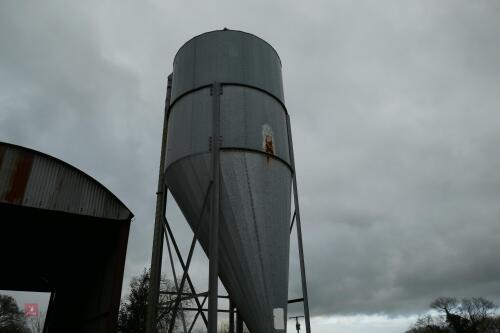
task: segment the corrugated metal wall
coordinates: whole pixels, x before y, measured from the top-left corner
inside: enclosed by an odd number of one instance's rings
[[[0,143],[0,202],[30,207],[110,219],[125,220],[131,218],[131,212],[107,189],[88,175],[64,162],[39,152],[6,143]]]

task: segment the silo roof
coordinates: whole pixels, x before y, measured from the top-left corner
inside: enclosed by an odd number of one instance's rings
[[[47,210],[113,220],[130,220],[133,216],[132,212],[110,191],[96,180],[77,168],[61,160],[38,151],[4,142],[0,142],[0,203]]]
[[[224,28],[224,29],[208,31],[197,35],[191,38],[183,44],[182,45],[178,50],[175,56],[174,57],[174,64],[176,58],[179,53],[185,46],[191,42],[196,39],[204,36],[208,34],[216,33],[221,32],[235,32],[244,34],[260,40],[270,46],[276,55],[279,61],[279,62],[281,66],[281,59],[278,53],[274,47],[268,42],[262,38],[254,34],[244,31],[232,29]]]

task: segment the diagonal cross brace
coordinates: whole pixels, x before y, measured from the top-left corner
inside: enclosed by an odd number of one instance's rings
[[[207,189],[200,214],[196,225],[196,229],[193,237],[189,251],[188,257],[186,261],[185,266],[182,262],[182,257],[180,256],[180,252],[178,252],[178,248],[173,241],[174,246],[181,262],[184,272],[179,286],[178,293],[175,304],[173,309],[173,313],[172,317],[174,321],[175,319],[181,298],[181,294],[184,287],[185,282],[188,277],[188,272],[191,261],[198,236],[201,229],[201,221],[206,208],[211,187],[212,187],[212,182],[210,182]],[[165,216],[165,225],[169,234],[171,239],[173,240],[173,236],[170,227]],[[169,328],[169,333],[173,332],[174,325],[172,323]],[[204,321],[206,320],[205,316],[202,314]],[[197,305],[200,304],[196,297]],[[195,294],[194,289],[195,288],[191,287],[191,288]]]

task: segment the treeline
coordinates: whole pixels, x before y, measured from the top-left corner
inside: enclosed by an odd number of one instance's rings
[[[148,300],[150,275],[150,271],[146,269],[141,274],[132,278],[129,287],[129,292],[122,300],[119,313],[118,324],[118,333],[144,333],[145,331],[147,306]],[[173,310],[175,303],[176,295],[172,294],[176,292],[175,283],[164,276],[162,276],[160,284],[160,290],[159,307],[156,320],[158,333],[167,333],[171,321],[173,317]],[[185,312],[183,321],[182,311],[177,311],[173,332],[183,332],[184,320],[188,330],[194,318],[191,312]],[[193,307],[193,298],[184,297],[178,307]],[[218,333],[228,333],[228,323],[222,323]],[[191,332],[196,333],[206,332],[205,328],[194,328]],[[190,291],[186,285],[183,292],[188,293]],[[248,333],[248,330],[244,329],[244,333]]]
[[[18,307],[16,301],[11,296],[5,295],[0,295],[0,332],[5,333],[30,333],[24,314]]]
[[[406,333],[500,333],[500,317],[496,311],[498,307],[491,301],[481,297],[473,298],[465,298],[460,300],[452,297],[440,297],[433,301],[430,306],[437,314],[435,315],[428,315],[420,317],[416,322]]]
[[[147,307],[149,290],[150,271],[146,269],[141,274],[131,279],[129,287],[129,293],[122,300],[120,307],[118,321],[118,333],[141,333],[145,332]],[[158,333],[168,332],[168,328],[173,316],[173,309],[175,302],[175,295],[169,294],[177,291],[173,282],[162,275],[160,283],[160,294],[156,321],[157,325],[156,329]],[[178,310],[174,326],[174,332],[179,332],[181,327],[181,312]],[[188,299],[180,302],[179,307],[187,307],[192,304],[192,300]],[[186,286],[184,292],[188,291]]]

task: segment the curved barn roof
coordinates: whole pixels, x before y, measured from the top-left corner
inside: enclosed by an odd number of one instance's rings
[[[101,218],[119,220],[130,220],[133,216],[130,210],[112,193],[96,180],[80,170],[56,158],[34,150],[0,141],[0,203],[22,206]]]

